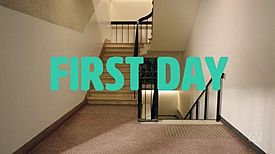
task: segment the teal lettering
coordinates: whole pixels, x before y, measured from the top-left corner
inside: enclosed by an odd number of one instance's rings
[[[79,90],[79,61],[77,57],[73,57],[71,58],[70,69],[70,88],[72,91],[76,91]]]
[[[52,91],[58,91],[60,88],[60,78],[62,77],[66,77],[68,75],[67,71],[63,70],[60,70],[59,67],[61,64],[66,64],[68,63],[68,59],[65,57],[51,57],[50,76],[50,86]]]
[[[207,65],[212,78],[212,89],[215,90],[220,90],[221,88],[221,82],[220,84],[222,74],[223,74],[225,68],[228,60],[228,57],[221,57],[219,60],[218,66],[216,68],[215,62],[213,57],[206,57],[205,60]]]
[[[186,64],[183,79],[182,86],[182,90],[186,91],[190,89],[192,84],[196,85],[198,91],[199,90],[205,90],[205,84],[204,77],[201,64],[201,61],[199,57],[188,57],[186,61]],[[194,75],[193,72],[193,70],[194,71]],[[194,67],[194,70],[193,69]]]
[[[177,88],[180,81],[180,67],[178,62],[177,59],[176,59],[172,57],[161,57],[159,58],[158,59],[158,66],[157,70],[158,76],[158,89],[161,90],[173,90]],[[170,81],[171,82],[167,83],[166,74],[166,66],[169,65],[170,67]]]
[[[124,85],[124,77],[120,70],[116,68],[115,64],[123,64],[123,58],[121,57],[111,57],[113,58],[109,58],[106,65],[107,65],[107,70],[110,75],[114,78],[116,82],[113,84],[107,83],[106,86],[106,90],[113,91],[120,90]]]
[[[139,88],[139,65],[144,63],[144,58],[142,57],[127,57],[126,59],[126,63],[129,64],[130,64],[130,87],[132,91],[138,90]]]
[[[91,81],[93,85],[95,90],[98,91],[102,91],[104,88],[102,82],[101,83],[100,77],[103,72],[103,64],[100,58],[96,57],[83,57],[82,60],[81,72],[82,72],[81,76],[82,80],[81,87],[82,91],[86,91],[90,89],[90,81]],[[91,73],[91,65],[94,65],[93,70]]]

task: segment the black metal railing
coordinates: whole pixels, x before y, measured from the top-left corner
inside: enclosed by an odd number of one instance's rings
[[[135,34],[136,36],[136,31],[138,30],[140,34],[140,37],[138,38],[139,43],[149,43],[149,40],[152,36],[152,22],[149,18],[148,20],[138,24],[138,21],[113,21],[111,22],[113,38],[112,37],[112,42],[115,43],[135,43],[135,38],[136,40]]]
[[[208,113],[209,113],[208,109],[209,105],[209,90],[210,86],[212,83],[212,79],[209,79],[211,80],[207,83],[206,88],[205,90],[201,92],[201,93],[184,118],[185,120],[187,119],[206,120],[210,120],[208,117]],[[221,80],[221,89],[217,91],[217,98],[216,115],[215,119],[217,122],[220,121],[221,102],[222,97],[221,92],[222,94],[222,82],[225,76],[225,74],[223,73],[220,80]],[[204,95],[204,104],[203,115],[203,119],[200,119],[200,113],[201,106],[200,101],[203,97]],[[195,112],[195,115],[193,115],[193,112]]]
[[[138,101],[138,121],[157,121],[158,117],[158,94],[157,83],[156,68],[157,62],[156,58],[144,58],[144,64],[140,65],[139,78]],[[134,51],[133,56],[135,57],[139,56],[139,46],[145,43],[150,43],[150,39],[152,38],[153,25],[152,21],[153,9],[152,12],[136,21],[111,21],[112,28],[112,32],[113,36],[112,41],[114,43],[134,43]],[[147,102],[146,93],[149,90],[151,94],[151,102]],[[148,108],[146,107],[151,107],[150,118],[148,117],[147,112]],[[136,91],[134,91],[134,98],[136,98]],[[145,94],[141,93],[144,89]]]
[[[157,58],[145,58],[144,61],[144,65],[143,63],[140,67],[139,80],[138,101],[138,120],[141,121],[157,121],[158,119],[158,98],[157,77]]]
[[[135,42],[134,53],[134,57],[139,56],[139,44],[142,42],[142,31],[141,32],[141,33],[140,32],[140,29],[142,30],[142,28],[143,23],[147,23],[144,21],[153,20],[151,19],[153,15],[153,9],[152,12],[146,16],[143,17],[138,20],[137,22],[136,31],[135,40],[134,44]],[[151,25],[151,33],[152,33],[152,29],[153,29]],[[139,38],[139,33],[140,33],[141,35]],[[148,39],[148,37],[146,41],[150,41]],[[140,39],[141,37],[141,41],[140,43]],[[141,26],[141,28],[139,27]],[[152,36],[152,34],[150,35]],[[151,24],[152,26],[152,23]]]

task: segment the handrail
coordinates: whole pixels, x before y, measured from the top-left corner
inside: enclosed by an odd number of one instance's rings
[[[146,22],[150,22],[152,25],[152,21],[148,21],[148,19],[152,17],[153,15],[153,8],[152,11],[147,15],[141,18],[136,21],[136,32],[134,46],[134,52],[133,56],[135,57],[139,56],[139,25],[143,25],[141,24],[146,23],[143,21],[147,20],[147,21]],[[154,91],[153,104],[151,114],[151,120],[156,120],[157,122],[158,116],[158,90],[156,88],[157,86],[155,82],[154,89],[155,87]],[[140,79],[139,83],[139,87],[140,86],[138,90],[138,119],[141,120],[142,108],[142,84],[143,84]],[[145,101],[146,99],[146,92],[145,94]],[[146,120],[146,114],[145,116],[145,122]],[[145,106],[145,111],[146,109],[146,104]],[[142,36],[142,33],[141,34]]]
[[[139,22],[143,22],[143,21],[148,19],[152,17],[153,15],[153,9],[149,14],[143,17],[138,20]]]
[[[184,119],[186,119],[192,111],[194,108],[199,102],[199,101],[203,95],[205,93],[212,82],[212,77],[208,83],[207,82],[206,89],[202,91],[198,98],[197,98],[195,102],[192,106],[189,111],[186,115]]]
[[[208,91],[209,87],[211,84],[213,80],[212,81],[212,77],[207,84],[206,87],[206,89],[202,91],[198,98],[197,98],[195,102],[190,109],[184,118],[184,120],[185,118],[186,120],[189,115],[192,119],[192,112],[195,107],[196,107],[196,119],[198,119],[199,105],[199,101],[205,93],[205,103],[204,120],[208,119],[207,118],[207,109],[206,109],[208,101],[207,98],[208,100]],[[220,103],[221,97],[220,92],[221,94],[221,90],[218,91],[217,104],[217,113],[216,120],[219,121]],[[223,73],[221,77],[221,79],[224,79],[225,75],[225,73]]]
[[[136,25],[137,23],[137,21],[111,21],[111,25]],[[153,21],[146,21],[139,24],[146,24],[144,25],[148,24],[148,25],[153,23],[151,22]]]
[[[142,24],[143,21],[148,19],[152,17],[153,15],[153,11],[152,9],[151,13],[141,18],[136,22],[137,26],[136,31],[135,43],[134,50],[134,57],[137,57],[139,54],[139,25]]]

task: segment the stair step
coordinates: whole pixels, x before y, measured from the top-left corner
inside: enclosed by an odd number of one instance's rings
[[[116,66],[119,70],[128,68],[130,71],[130,65],[128,64],[123,63],[125,64],[117,64]],[[104,68],[106,68],[106,63],[103,64]]]
[[[124,105],[136,105],[137,103],[137,99],[133,99],[132,97],[132,99],[128,98],[129,99],[117,98],[98,98],[88,97],[87,100],[88,98],[88,103],[91,104],[109,104]]]
[[[121,46],[115,45],[117,46],[105,46],[104,49],[107,50],[115,50],[119,49],[126,50],[130,50],[134,49],[134,45],[125,46]]]
[[[103,84],[110,83],[115,83],[115,79],[112,77],[101,77],[101,80]],[[130,83],[130,78],[128,77],[124,77],[124,83]]]
[[[112,57],[114,56],[108,57],[103,56],[101,59],[104,64],[107,63],[107,60]],[[119,56],[117,57],[121,57],[125,59],[127,57],[132,57],[130,56]],[[125,60],[122,61],[125,63]]]
[[[123,67],[125,66],[121,67],[117,66],[118,69],[123,73],[130,73],[130,67]],[[103,73],[108,73],[105,67],[104,68]]]
[[[122,72],[124,77],[126,78],[130,78],[130,72]],[[105,72],[100,76],[106,78],[107,77],[111,77],[111,75],[109,73]]]
[[[124,68],[121,70],[120,70],[123,74],[126,73],[126,74],[130,74],[130,69]],[[104,68],[103,73],[107,73],[108,75],[108,72],[106,68]]]
[[[106,91],[108,90],[100,91],[96,91],[92,89],[91,88],[90,93],[113,93],[117,92],[122,93],[132,93],[134,92],[129,89],[129,90],[122,89],[118,91],[113,92],[115,91]]]
[[[107,52],[103,54],[102,58],[107,58],[116,56],[121,57],[129,57],[133,56],[133,51],[132,53],[130,52]]]
[[[125,83],[123,87],[121,87],[123,88],[119,90],[121,91],[131,91],[130,87],[130,83]],[[98,91],[94,91],[93,85],[90,90],[92,92],[96,92]],[[105,85],[103,82],[104,86],[105,86]]]
[[[117,52],[121,53],[119,52],[128,53],[133,53],[134,52],[134,48],[130,47],[132,48],[123,48],[117,47],[113,47],[111,48],[105,48],[105,53],[119,53]]]
[[[108,90],[100,91],[94,91],[90,90],[90,94],[93,95],[105,95],[116,96],[114,97],[122,95],[125,96],[133,96],[131,95],[135,92],[129,90],[125,90],[113,91],[106,91]]]
[[[134,43],[106,43],[105,46],[105,48],[110,48],[115,47],[120,48],[127,47],[125,48],[129,47],[134,48]],[[138,45],[141,47],[143,47],[143,44]]]
[[[122,93],[118,92],[114,93],[104,93],[96,92],[94,93],[90,93],[89,96],[91,98],[96,99],[100,98],[99,99],[103,98],[108,99],[112,99],[110,100],[118,98],[122,99],[122,98],[127,100],[131,99],[130,100],[134,98],[134,93],[132,92],[131,94],[130,92],[126,93]]]

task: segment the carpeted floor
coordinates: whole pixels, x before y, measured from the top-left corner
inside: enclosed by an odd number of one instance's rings
[[[49,137],[31,151],[31,153],[43,153],[47,154],[62,153],[91,153],[114,154],[118,153],[124,154],[153,153],[157,154],[161,153],[166,154],[171,153],[202,154],[219,154],[224,153],[229,154],[244,153],[253,153],[249,148],[223,126],[221,125],[174,125],[152,124],[141,124],[136,121],[136,107],[132,106],[87,105]]]

